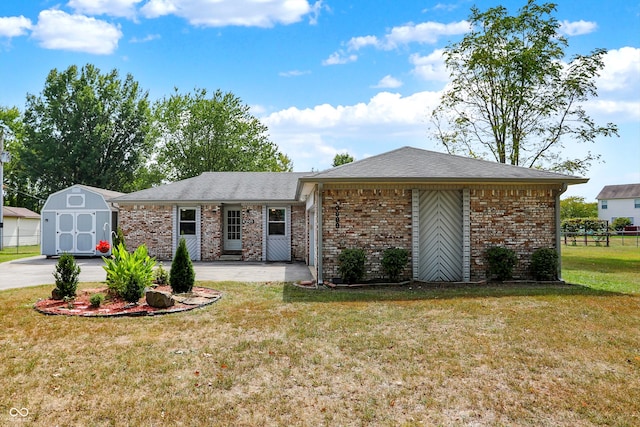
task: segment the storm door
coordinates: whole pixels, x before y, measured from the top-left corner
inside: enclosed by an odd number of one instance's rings
[[[224,251],[242,251],[242,214],[240,206],[225,206],[224,211]]]

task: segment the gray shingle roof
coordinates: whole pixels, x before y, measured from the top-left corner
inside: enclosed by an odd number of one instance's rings
[[[612,185],[605,186],[596,197],[598,200],[615,199],[640,198],[640,183],[638,184]]]
[[[441,153],[410,147],[403,147],[398,149],[304,177],[302,181],[306,182],[349,181],[373,181],[377,180],[394,181],[434,181],[443,182],[478,181],[502,182],[511,181],[551,181],[571,183],[586,183],[588,179],[546,171],[504,164]]]
[[[298,179],[309,173],[277,172],[206,172],[198,176],[168,184],[131,193],[109,200],[116,203],[151,202],[247,202],[261,201],[272,202],[291,202],[295,201],[296,190]]]
[[[26,208],[22,207],[17,207],[3,206],[3,217],[7,217],[30,218],[39,219],[40,215]]]

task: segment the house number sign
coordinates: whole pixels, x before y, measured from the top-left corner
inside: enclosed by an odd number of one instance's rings
[[[335,227],[336,229],[340,228],[340,208],[339,204],[336,204],[335,211]]]

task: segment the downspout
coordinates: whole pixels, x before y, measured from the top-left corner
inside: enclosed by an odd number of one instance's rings
[[[563,183],[561,189],[556,196],[555,207],[555,214],[556,242],[556,252],[558,255],[558,268],[557,275],[559,280],[562,280],[562,271],[561,242],[561,235],[560,204],[560,196],[567,190],[568,186],[566,183]]]
[[[318,206],[317,211],[317,221],[316,226],[318,231],[317,236],[317,280],[318,284],[323,284],[323,233],[322,229],[323,219],[323,199],[322,195],[323,191],[323,184],[318,182],[318,193],[317,202]]]

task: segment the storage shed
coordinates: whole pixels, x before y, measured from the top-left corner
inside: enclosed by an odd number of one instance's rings
[[[77,184],[52,194],[48,198],[41,212],[41,228],[42,232],[41,243],[41,253],[47,257],[56,256],[67,253],[77,256],[96,256],[109,255],[111,251],[103,253],[96,250],[96,245],[102,240],[109,242],[110,247],[112,243],[112,230],[117,230],[117,208],[106,200],[123,195],[122,193]]]

